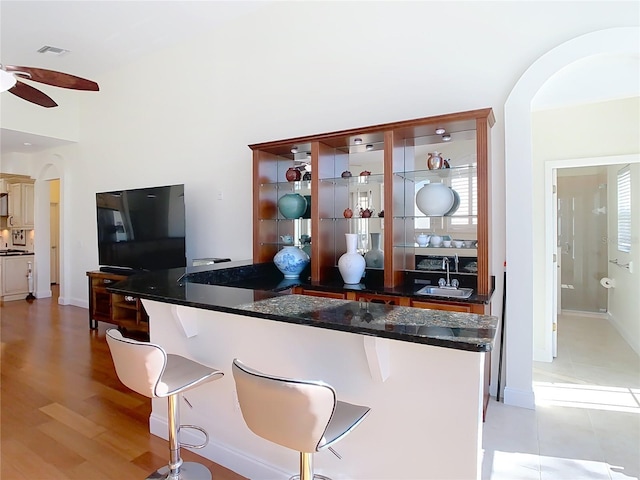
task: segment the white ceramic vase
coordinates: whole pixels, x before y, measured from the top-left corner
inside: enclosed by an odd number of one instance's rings
[[[298,278],[300,274],[308,264],[310,260],[309,256],[299,248],[295,246],[286,246],[276,254],[273,259],[275,265],[284,275],[284,279],[293,279]]]
[[[453,191],[447,186],[441,183],[428,183],[417,192],[415,201],[418,208],[421,212],[428,216],[442,216],[451,210],[454,205],[455,197]]]
[[[338,261],[338,268],[345,284],[359,284],[365,270],[366,264],[364,257],[357,252],[357,246],[358,234],[345,234],[346,240],[347,252],[340,257]]]
[[[370,233],[371,239],[371,248],[364,256],[366,267],[375,268],[383,268],[384,264],[384,252],[380,248],[380,243],[381,233]]]

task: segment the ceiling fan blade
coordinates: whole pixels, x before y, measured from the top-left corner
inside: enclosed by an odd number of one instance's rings
[[[18,81],[13,87],[7,91],[25,100],[47,108],[56,107],[57,103],[47,95],[41,91],[22,82]]]
[[[20,66],[4,65],[5,70],[18,75],[22,72],[29,74],[29,76],[23,76],[23,78],[50,85],[70,89],[81,90],[98,91],[99,87],[96,82],[72,75],[56,71],[38,68]]]

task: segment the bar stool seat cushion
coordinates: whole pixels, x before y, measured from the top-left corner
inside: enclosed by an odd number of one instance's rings
[[[107,341],[111,351],[117,375],[124,385],[140,394],[150,398],[158,397],[162,398],[188,390],[208,381],[214,380],[223,376],[223,372],[178,355],[167,354],[161,346],[151,343],[138,341],[124,337],[117,329],[111,329],[106,332]]]

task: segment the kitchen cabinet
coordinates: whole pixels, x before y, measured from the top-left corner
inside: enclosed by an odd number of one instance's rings
[[[311,280],[318,283],[329,282],[335,275],[338,259],[346,250],[344,233],[358,233],[359,239],[358,250],[364,254],[372,248],[371,233],[379,233],[384,257],[383,269],[384,288],[401,287],[406,271],[420,270],[423,261],[431,255],[457,255],[471,258],[477,263],[476,270],[471,275],[477,294],[490,295],[492,286],[489,253],[491,224],[489,204],[490,188],[490,130],[495,121],[492,109],[481,109],[250,145],[253,152],[254,188],[253,258],[255,262],[270,262],[281,246],[280,237],[289,233],[297,240],[303,233],[311,237]],[[426,183],[441,182],[457,192],[458,209],[449,215],[425,215],[416,206],[416,194]],[[278,199],[287,192],[299,192],[310,200],[310,210],[301,219],[283,219],[277,208]],[[471,243],[465,248],[420,247],[414,240],[418,232],[467,240]],[[437,151],[447,160],[446,168],[431,170],[427,167],[428,155]],[[287,181],[286,173],[291,167],[307,173],[307,180]]]
[[[15,256],[8,256],[0,257],[0,277],[1,281],[0,288],[0,296],[2,301],[18,300],[25,299],[29,292],[29,283],[28,281],[29,263],[33,269],[34,262],[34,255],[17,255]]]
[[[8,206],[8,227],[14,227],[34,228],[34,183],[10,183],[8,189],[9,189]]]
[[[90,329],[98,329],[98,321],[117,325],[125,336],[138,339],[148,340],[149,331],[148,316],[139,298],[108,292],[107,287],[127,278],[127,276],[98,271],[87,272],[89,287],[89,321]]]

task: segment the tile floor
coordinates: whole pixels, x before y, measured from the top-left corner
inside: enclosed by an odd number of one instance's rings
[[[483,435],[484,458],[482,480],[623,480],[640,479],[640,358],[604,317],[572,314],[559,316],[558,343],[558,357],[551,363],[534,362],[534,388],[536,399],[536,411],[508,406],[493,400],[489,407]]]

